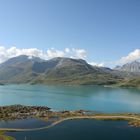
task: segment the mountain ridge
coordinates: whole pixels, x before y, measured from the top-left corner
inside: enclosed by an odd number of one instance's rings
[[[6,83],[4,84],[11,83],[20,83],[41,84],[67,84],[74,85],[72,84],[79,85],[114,85],[122,83],[126,83],[126,79],[135,78],[135,73],[132,74],[132,72],[127,72],[114,69],[115,70],[105,67],[101,67],[93,66],[89,64],[84,60],[80,59],[75,59],[63,57],[59,57],[53,58],[49,60],[43,60],[37,57],[29,57],[24,55],[20,56],[19,56],[12,58],[1,64],[0,69],[0,83]]]

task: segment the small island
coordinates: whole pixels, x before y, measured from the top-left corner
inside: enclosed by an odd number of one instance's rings
[[[51,122],[50,125],[44,126],[46,127],[36,128],[27,129],[15,128],[0,128],[0,140],[15,140],[15,139],[9,136],[5,136],[4,133],[8,131],[35,131],[43,129],[47,129],[56,125],[62,122],[67,120],[80,119],[87,119],[106,120],[113,120],[115,121],[120,120],[124,120],[128,121],[129,125],[133,126],[138,127],[140,126],[140,114],[128,113],[108,114],[100,113],[93,111],[84,110],[66,111],[68,110],[62,111],[52,111],[51,108],[44,106],[32,106],[16,105],[12,105],[10,106],[1,106],[0,109],[0,121],[5,121],[20,120],[24,119],[35,118],[43,120],[47,122]]]

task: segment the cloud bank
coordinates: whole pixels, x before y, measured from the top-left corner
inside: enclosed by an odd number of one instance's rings
[[[32,57],[30,56],[40,57],[42,59],[46,59],[44,60],[50,59],[56,57],[68,57],[78,59],[85,59],[87,57],[87,53],[86,50],[78,48],[64,48],[64,50],[58,50],[53,48],[49,49],[46,50],[46,51],[35,48],[20,49],[16,47],[12,46],[14,47],[7,48],[3,46],[0,46],[0,63],[1,63],[13,57],[15,57],[21,55],[26,55]],[[112,63],[117,65],[119,64],[123,64],[128,63],[133,61],[138,60],[140,59],[140,49],[135,49],[135,50],[131,52],[126,56],[123,57],[119,60],[115,62],[112,62]],[[107,64],[107,62],[103,63],[98,63],[94,61],[89,63],[90,64],[94,66],[102,67],[106,65],[104,64]]]
[[[8,48],[8,49],[3,46],[0,46],[0,63],[1,63],[13,57],[20,56],[18,55],[23,55],[32,56],[39,57],[46,60],[51,58],[58,57],[69,57],[77,59],[84,59],[86,58],[86,54],[87,54],[85,50],[83,49],[71,48],[73,49],[69,48],[65,48],[64,50],[58,50],[53,48],[49,49],[48,49],[45,51],[35,48],[23,49],[19,49],[15,47],[12,47]]]
[[[128,63],[136,60],[140,59],[140,49],[138,49],[134,50],[133,52],[131,52],[126,56],[121,58],[117,63],[122,64]]]

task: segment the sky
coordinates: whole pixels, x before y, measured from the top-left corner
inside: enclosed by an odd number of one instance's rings
[[[88,62],[94,65],[112,67],[116,65],[119,65],[140,59],[140,0],[0,0],[0,63],[12,57],[24,54],[36,56],[40,57],[44,59],[49,59],[55,57],[67,57],[84,59]]]

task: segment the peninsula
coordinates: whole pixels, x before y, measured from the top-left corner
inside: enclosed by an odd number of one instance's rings
[[[140,114],[128,113],[108,114],[100,113],[93,111],[84,110],[68,111],[52,111],[49,107],[39,106],[32,106],[16,105],[13,105],[9,106],[1,106],[0,109],[0,121],[8,121],[26,119],[31,118],[35,118],[43,120],[47,122],[51,122],[50,125],[46,125],[45,127],[28,129],[24,128],[25,129],[17,128],[0,128],[0,139],[5,140],[13,140],[15,139],[4,135],[5,132],[10,131],[35,131],[45,129],[47,129],[56,125],[62,122],[67,120],[80,119],[87,119],[106,120],[115,120],[113,121],[122,120],[126,120],[132,126],[139,127],[140,125]]]

